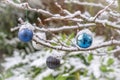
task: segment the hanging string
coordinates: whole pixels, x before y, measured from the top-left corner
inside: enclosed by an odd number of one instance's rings
[[[25,21],[29,21],[28,18],[28,10],[26,10],[25,13]]]

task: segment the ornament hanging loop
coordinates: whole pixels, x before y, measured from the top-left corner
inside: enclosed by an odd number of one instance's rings
[[[25,21],[28,21],[29,23],[28,16],[28,10],[25,10]]]

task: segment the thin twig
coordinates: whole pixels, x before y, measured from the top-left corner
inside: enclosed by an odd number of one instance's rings
[[[87,23],[89,24],[85,23],[87,24],[80,24],[78,27],[77,25],[73,26],[64,26],[57,28],[43,28],[35,27],[36,29],[40,31],[47,32],[49,30],[51,32],[57,32],[69,30],[78,29],[86,27],[86,28],[89,27],[93,27],[97,25],[93,23]]]
[[[37,9],[31,8],[27,2],[26,3],[22,3],[20,4],[16,3],[11,0],[5,0],[5,3],[9,5],[23,10],[27,10],[40,13],[44,15],[49,17],[53,16],[53,14],[49,12],[42,9]]]
[[[21,27],[18,26],[17,27],[11,28],[10,31],[12,32],[17,30]]]
[[[62,8],[62,6],[56,2],[55,1],[55,5],[59,8],[61,12],[67,15],[71,15],[71,13],[67,10]]]
[[[37,35],[35,35],[38,39],[46,42],[46,43],[55,44],[59,44],[57,42],[49,41],[51,40],[46,40],[41,38]]]
[[[76,1],[72,0],[74,1],[69,2],[71,1],[67,2],[64,3],[71,3],[79,5],[87,6],[89,6],[87,7],[92,6],[96,8],[97,7],[102,9],[106,7],[104,5],[99,3],[97,4],[98,3],[88,2]],[[107,10],[112,10],[109,8],[107,8]]]
[[[94,17],[94,21],[95,21],[97,17],[109,8],[115,1],[116,0],[112,0],[114,1],[111,3],[103,9],[98,12]]]
[[[51,32],[48,28],[47,32],[48,32],[54,37],[55,37],[58,42],[59,45],[59,42],[61,46],[69,47],[66,45],[64,44],[66,43],[61,42],[53,32]],[[42,26],[46,26],[42,24],[44,23],[42,23],[40,18],[38,18],[39,21]]]

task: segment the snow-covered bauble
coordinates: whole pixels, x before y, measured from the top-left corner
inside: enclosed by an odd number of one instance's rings
[[[32,40],[33,36],[33,30],[34,30],[33,26],[29,23],[25,23],[22,25],[21,26],[18,32],[18,38],[23,42],[28,42]]]
[[[76,44],[81,48],[87,48],[91,46],[93,41],[92,32],[88,29],[84,29],[82,30],[77,33],[76,40]]]
[[[28,42],[32,40],[33,35],[33,31],[27,28],[23,28],[25,29],[21,29],[18,33],[18,37],[21,41],[26,42]]]

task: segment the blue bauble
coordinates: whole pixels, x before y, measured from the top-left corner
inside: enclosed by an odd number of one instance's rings
[[[93,39],[91,35],[87,33],[81,33],[83,34],[79,34],[77,37],[76,42],[79,47],[83,48],[87,48],[91,46]]]
[[[18,34],[18,38],[22,41],[24,42],[28,42],[32,40],[33,35],[33,31],[27,28],[22,28],[24,29],[19,30]]]

